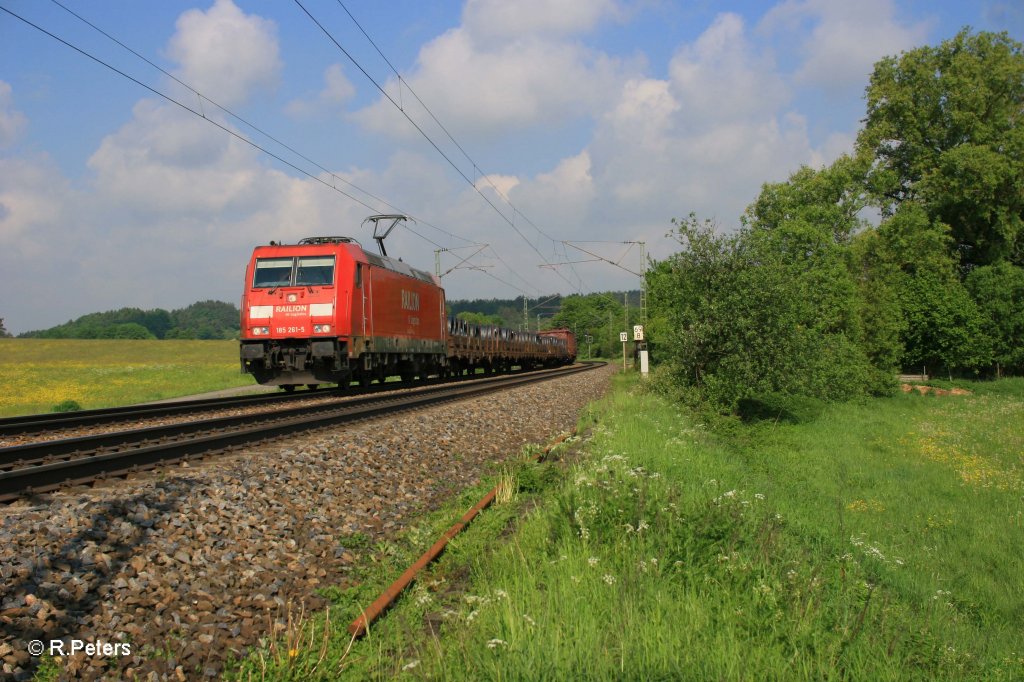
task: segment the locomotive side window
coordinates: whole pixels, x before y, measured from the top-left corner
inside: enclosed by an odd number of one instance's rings
[[[355,288],[361,288],[362,282],[362,264],[357,262],[356,266],[355,281]]]
[[[288,286],[290,283],[293,261],[292,257],[286,258],[263,258],[257,259],[253,283],[253,288],[260,288]]]
[[[334,275],[335,261],[334,256],[318,256],[314,257],[298,257],[295,281],[296,286],[321,285],[332,285],[334,281]]]

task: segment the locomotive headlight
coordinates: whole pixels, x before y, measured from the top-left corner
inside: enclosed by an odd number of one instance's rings
[[[314,325],[313,329],[314,333],[329,333],[331,330],[331,325],[327,324],[321,325]]]
[[[254,327],[251,329],[253,336],[260,335],[269,335],[269,327]]]

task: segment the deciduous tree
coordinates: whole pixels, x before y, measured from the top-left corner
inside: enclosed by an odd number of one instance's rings
[[[949,225],[953,248],[966,272],[972,266],[992,264],[1005,257],[1020,265],[1024,258],[1024,48],[1005,33],[972,33],[966,29],[936,47],[920,47],[896,57],[886,57],[876,64],[867,89],[867,118],[857,140],[857,152],[871,165],[868,188],[885,215],[893,215],[904,202],[919,202],[930,218]]]

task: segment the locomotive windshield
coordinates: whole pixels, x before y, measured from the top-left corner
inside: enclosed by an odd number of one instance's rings
[[[335,260],[333,256],[317,256],[313,257],[259,258],[256,263],[252,288],[275,288],[285,286],[317,286],[333,284]]]
[[[297,262],[295,284],[300,286],[315,285],[333,285],[335,260],[333,256],[320,256],[318,257],[298,257]]]
[[[289,286],[293,263],[293,258],[257,258],[253,284],[253,288]]]

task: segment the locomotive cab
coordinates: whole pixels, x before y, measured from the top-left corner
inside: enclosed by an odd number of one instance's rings
[[[351,371],[344,359],[347,354],[346,342],[350,332],[343,323],[347,316],[337,314],[339,305],[344,306],[352,288],[353,260],[346,247],[355,242],[347,237],[319,237],[301,240],[298,245],[257,247],[249,266],[242,310],[241,359],[243,371],[252,373],[259,383],[278,385],[330,383],[347,381]]]

